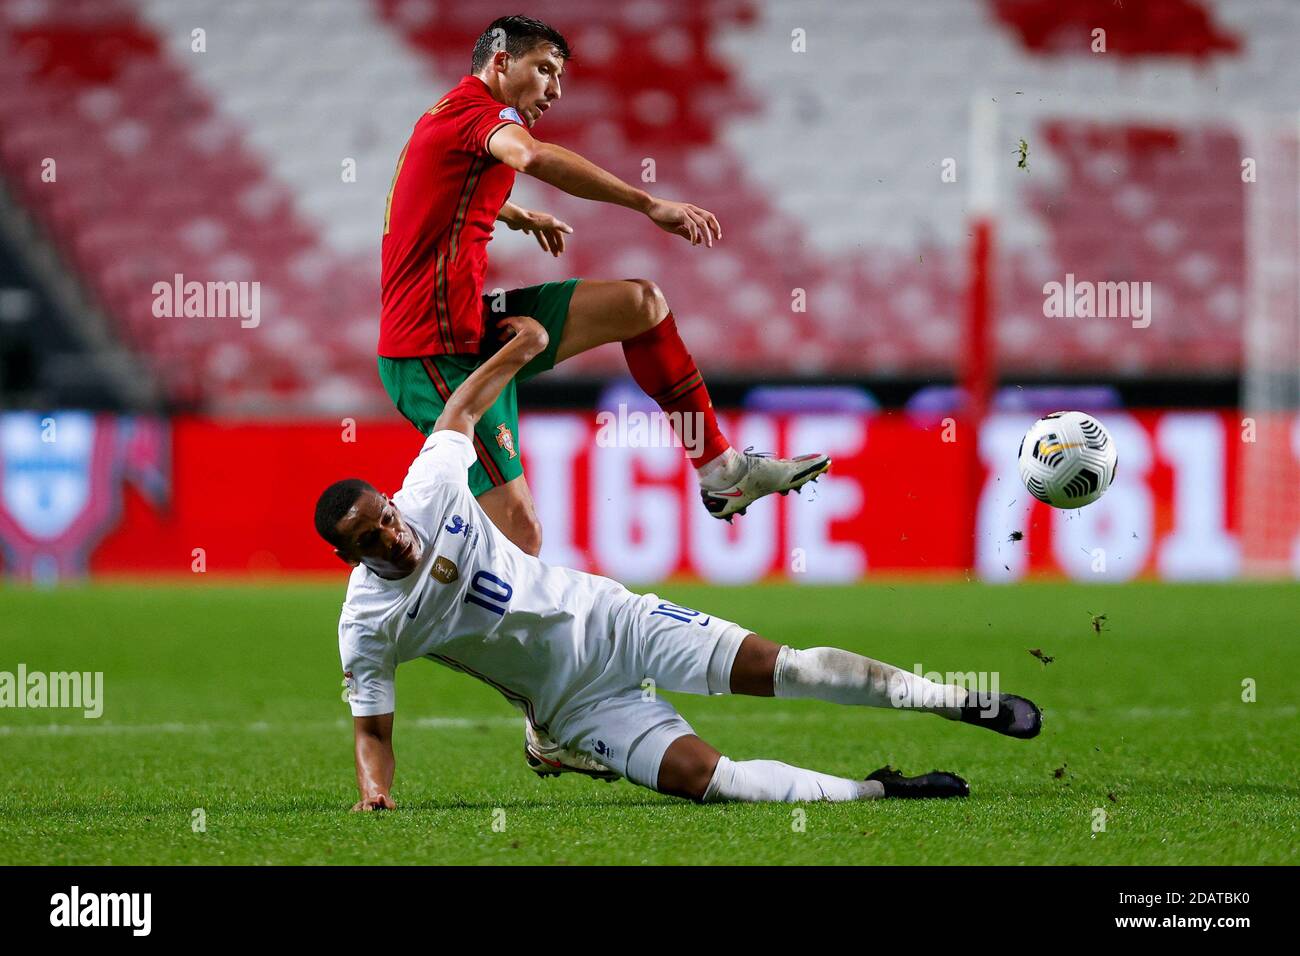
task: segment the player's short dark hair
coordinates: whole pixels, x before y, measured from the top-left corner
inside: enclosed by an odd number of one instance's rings
[[[376,491],[372,485],[362,479],[350,478],[334,482],[323,491],[318,499],[315,510],[315,527],[319,535],[336,548],[340,547],[345,543],[337,530],[337,525],[365,491]]]
[[[496,51],[504,49],[511,57],[521,57],[543,43],[553,44],[566,62],[571,56],[571,51],[565,38],[558,30],[539,20],[521,15],[513,15],[499,18],[493,21],[476,41],[473,52],[470,72],[476,74],[484,68]]]

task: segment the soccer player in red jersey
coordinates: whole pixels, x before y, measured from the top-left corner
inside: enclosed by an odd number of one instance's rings
[[[565,148],[536,140],[530,130],[561,98],[561,78],[571,51],[562,34],[531,17],[511,16],[495,20],[476,41],[469,74],[419,119],[397,163],[386,206],[382,254],[382,312],[378,359],[381,380],[396,406],[423,434],[430,435],[452,392],[500,347],[510,328],[506,316],[530,316],[545,328],[549,345],[515,375],[524,380],[570,357],[609,342],[621,342],[633,379],[667,413],[697,471],[704,503],[711,514],[729,521],[761,496],[798,489],[826,471],[831,461],[822,453],[787,459],[737,452],[720,432],[703,378],[682,341],[661,289],[647,279],[608,281],[570,279],[483,296],[488,246],[496,221],[534,236],[543,250],[559,256],[572,229],[551,215],[524,209],[507,201],[518,171],[582,198],[624,206],[644,214],[655,226],[709,248],[723,236],[715,215],[695,205],[652,197]],[[477,458],[469,473],[470,490],[495,525],[523,551],[537,555],[542,532],[520,462],[516,393],[513,379],[476,424],[472,440]],[[608,780],[612,772],[588,755],[562,748],[527,723],[524,748],[529,765],[541,776],[573,771]]]
[[[703,441],[682,441],[697,470],[704,502],[711,514],[729,520],[762,495],[797,489],[830,467],[825,454],[786,459],[736,452],[721,433],[702,377],[681,338],[660,288],[647,279],[607,281],[573,279],[483,296],[488,246],[496,221],[534,236],[543,250],[559,256],[572,229],[551,215],[524,209],[507,201],[518,171],[582,198],[624,206],[644,214],[659,228],[708,247],[723,236],[715,215],[693,204],[655,198],[563,147],[537,140],[530,130],[561,98],[561,80],[570,51],[562,34],[532,18],[513,16],[496,19],[477,40],[469,74],[420,118],[398,162],[387,203],[382,252],[382,317],[378,352],[381,379],[398,409],[427,436],[452,391],[500,344],[499,322],[505,316],[530,315],[547,330],[551,346],[518,374],[524,380],[570,357],[608,342],[621,342],[633,378],[668,414],[681,439],[703,434]],[[474,439],[478,459],[471,473],[471,489],[493,522],[525,552],[540,551],[540,526],[520,463],[515,387],[513,382],[477,427]]]

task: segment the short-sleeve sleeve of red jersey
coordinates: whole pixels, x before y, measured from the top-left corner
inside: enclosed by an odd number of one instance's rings
[[[475,156],[488,156],[487,141],[490,135],[501,126],[512,123],[521,126],[525,125],[517,111],[511,107],[494,102],[482,107],[476,106],[468,110],[460,127],[465,149]]]

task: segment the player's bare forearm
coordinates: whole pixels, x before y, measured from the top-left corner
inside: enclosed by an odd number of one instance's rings
[[[526,216],[527,210],[513,203],[507,201],[502,206],[497,215],[497,221],[503,222],[509,227],[513,229],[519,228],[526,220]]]
[[[392,746],[393,714],[354,718],[354,748],[357,782],[360,799],[353,807],[354,811],[395,809],[395,804],[390,797],[395,767],[395,758]]]
[[[548,346],[549,338],[545,330],[536,320],[526,316],[510,316],[501,319],[501,329],[512,336],[504,346],[481,365],[462,383],[453,392],[434,426],[434,430],[455,430],[471,438],[476,423],[493,404],[514,375]]]
[[[650,194],[625,182],[618,177],[570,150],[555,144],[539,142],[524,172],[579,198],[619,205],[647,214],[654,200]]]
[[[534,139],[529,132],[521,127],[511,125],[502,128],[492,135],[487,147],[495,158],[518,171],[537,178],[580,198],[617,204],[646,213],[654,200],[649,194],[629,184],[570,150]]]
[[[538,141],[523,127],[510,124],[497,129],[489,138],[488,149],[500,162],[581,198],[624,206],[644,214],[662,229],[687,239],[694,245],[703,244],[711,245],[722,236],[721,228],[713,213],[692,204],[659,199],[627,183],[576,153],[557,145]]]

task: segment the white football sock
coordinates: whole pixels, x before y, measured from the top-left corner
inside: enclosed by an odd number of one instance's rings
[[[967,701],[967,690],[959,686],[939,684],[888,664],[836,648],[822,647],[799,650],[785,645],[778,654],[773,676],[775,697],[814,699],[849,705],[918,709],[937,713],[950,719],[960,719],[961,708]]]
[[[745,473],[747,466],[745,457],[729,446],[725,451],[697,469],[697,477],[702,488],[706,490],[720,490],[734,485]]]
[[[884,797],[884,786],[878,781],[857,781],[816,772],[769,760],[733,761],[721,755],[703,798],[705,802],[733,801],[754,802],[804,802],[821,801],[838,802],[873,799]]]

